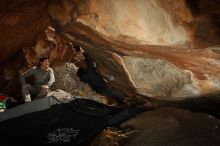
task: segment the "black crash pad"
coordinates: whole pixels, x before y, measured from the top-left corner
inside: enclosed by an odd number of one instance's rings
[[[108,126],[111,126],[123,121],[139,113],[144,110],[142,108],[136,107],[116,108],[104,105],[91,100],[81,99],[76,99],[67,103],[63,103],[58,100],[54,97],[47,97],[42,99],[36,100],[32,102],[18,106],[14,108],[7,110],[3,113],[0,113],[0,144],[6,146],[40,146],[49,145],[72,146],[82,145],[84,146],[88,145],[93,138],[103,129]]]

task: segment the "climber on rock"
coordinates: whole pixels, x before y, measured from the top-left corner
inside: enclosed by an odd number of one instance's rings
[[[38,65],[33,67],[20,75],[20,79],[22,87],[22,95],[24,102],[30,102],[31,100],[41,98],[47,96],[47,94],[50,90],[51,85],[55,82],[55,79],[53,69],[49,67],[49,60],[47,57],[43,57],[39,59],[39,63]],[[33,82],[30,84],[27,83],[26,80],[29,77],[33,77]]]
[[[125,98],[124,94],[120,91],[109,87],[108,83],[96,72],[96,68],[93,60],[88,54],[84,53],[83,54],[85,58],[84,62],[82,63],[77,71],[77,75],[80,79],[80,81],[87,83],[91,86],[90,87],[98,93],[102,95],[110,97],[114,97],[118,99],[122,102],[126,99]]]

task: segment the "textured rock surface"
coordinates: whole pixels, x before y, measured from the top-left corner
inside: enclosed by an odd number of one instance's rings
[[[114,99],[109,97],[103,96],[95,92],[87,83],[81,82],[77,74],[78,67],[73,63],[63,63],[54,66],[54,72],[56,79],[56,81],[53,86],[54,89],[61,89],[67,92],[76,98],[80,98],[91,99],[96,101],[102,103],[110,105],[118,105],[117,100]],[[56,93],[55,91],[54,93]]]
[[[64,90],[58,89],[57,90],[49,92],[47,95],[48,96],[53,96],[60,100],[60,101],[65,100],[69,100],[73,98],[73,96],[69,93],[65,92]]]
[[[199,1],[181,0],[177,2],[174,0],[162,1],[164,0],[151,0],[147,1],[141,0],[137,1],[133,0],[122,0],[118,1],[114,0],[110,1],[104,0],[75,1],[71,0],[62,0],[58,1],[49,1],[48,10],[53,22],[58,31],[76,43],[82,46],[87,53],[92,56],[95,61],[100,74],[115,87],[122,90],[128,95],[140,94],[146,96],[163,99],[172,99],[172,100],[216,94],[220,91],[220,76],[219,71],[220,67],[219,60],[220,55],[218,46],[220,41],[219,28],[220,25],[219,20],[219,1],[207,1],[209,0]]]
[[[153,146],[192,146],[199,145],[204,146],[209,145],[218,146],[220,141],[220,130],[219,128],[220,124],[219,120],[207,114],[188,112],[190,111],[174,108],[167,107],[151,111],[147,111],[134,117],[129,120],[124,122],[119,126],[115,127],[111,127],[102,131],[93,141],[91,145],[94,146],[113,146],[117,145],[124,146],[144,146],[148,145]]]
[[[170,146],[168,145],[177,146],[185,146],[187,145],[192,146],[199,145],[203,146],[210,145],[216,146],[219,145],[220,139],[220,124],[219,120],[207,114],[197,113],[192,113],[188,111],[179,109],[171,108],[163,108],[158,110],[143,113],[125,122],[121,126],[121,128],[126,130],[133,131],[128,134],[128,137],[124,139],[121,145],[132,146],[143,146],[147,145],[154,146]]]
[[[37,0],[39,1],[31,0],[15,0],[17,1],[9,0],[1,0],[0,3],[0,17],[1,15],[0,24],[0,33],[1,31],[0,40],[0,47],[1,45],[0,54],[1,54],[0,63],[4,62],[5,61],[20,51],[22,48],[27,46],[31,44],[34,40],[37,35],[45,30],[50,24],[50,20],[47,14],[47,11],[44,0]]]
[[[78,68],[72,63],[65,63],[63,64],[54,66],[54,72],[56,79],[56,81],[53,86],[54,86],[55,89],[62,89],[71,94],[74,95],[86,96],[90,97],[101,96],[99,95],[89,87],[89,85],[82,82],[81,82],[79,78],[78,78],[76,73]]]
[[[79,64],[79,63],[83,58],[82,52],[79,51],[77,52],[74,47],[74,44],[73,44],[68,40],[57,34],[53,28],[49,27],[43,33],[39,34],[33,46],[28,48],[23,48],[23,50],[27,64],[28,67],[35,65],[37,65],[39,58],[43,56],[48,56],[52,65],[57,63],[68,62],[73,62],[77,64]]]

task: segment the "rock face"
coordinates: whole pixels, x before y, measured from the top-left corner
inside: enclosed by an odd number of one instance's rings
[[[121,126],[121,128],[127,130],[131,131],[127,138],[124,139],[121,145],[131,146],[135,146],[139,145],[142,146],[146,145],[155,146],[166,146],[170,145],[175,146],[183,146],[188,145],[190,146],[199,145],[203,146],[210,145],[216,146],[219,145],[220,139],[220,130],[219,128],[220,124],[219,120],[207,114],[197,113],[192,113],[188,111],[179,109],[171,108],[164,108],[157,110],[143,113],[125,122]]]
[[[166,107],[167,108],[162,108],[152,111],[147,111],[140,114],[128,120],[117,126],[117,128],[111,127],[102,131],[93,141],[91,145],[94,146],[113,146],[117,145],[124,146],[144,146],[148,145],[153,146],[193,146],[198,145],[205,146],[210,145],[214,146],[218,146],[220,141],[220,130],[219,128],[220,124],[219,120],[207,114],[201,113],[193,113],[189,111],[181,109],[176,108]]]
[[[117,100],[114,98],[102,95],[94,91],[89,85],[89,84],[82,82],[78,76],[77,77],[77,73],[78,67],[73,63],[63,63],[61,64],[57,64],[53,66],[55,75],[56,81],[53,85],[53,89],[59,89],[60,89],[65,91],[72,95],[75,98],[79,98],[90,99],[98,102],[101,103],[113,106],[115,106],[119,104]],[[52,92],[56,94],[55,95],[59,96],[58,92],[59,93],[61,94],[61,98],[63,96],[62,92],[60,92],[59,91],[57,92],[56,91]]]
[[[220,91],[220,73],[219,52],[220,48],[218,47],[220,39],[220,14],[220,1],[211,1],[207,0],[201,1],[179,0],[181,1],[170,0],[166,1],[162,0],[141,0],[137,1],[133,0],[114,0],[110,1],[106,0],[90,0],[86,1],[62,0],[57,1],[48,1],[48,11],[51,17],[56,30],[64,35],[83,48],[95,61],[100,74],[112,85],[121,90],[129,96],[138,94],[159,99],[167,99],[172,100],[216,94]]]
[[[98,98],[102,96],[98,94],[90,88],[88,84],[81,82],[77,75],[77,73],[78,67],[74,66],[76,65],[72,63],[62,63],[64,64],[56,65],[54,67],[54,72],[56,79],[56,81],[53,86],[56,89],[62,89],[71,94],[76,96],[80,96],[94,98]]]
[[[53,27],[48,27],[44,32],[38,35],[35,41],[35,44],[31,47],[23,48],[22,50],[24,54],[26,62],[27,62],[27,66],[32,66],[37,65],[40,57],[44,56],[48,56],[49,59],[52,66],[53,65],[58,63],[69,62],[74,62],[75,64],[79,64],[79,63],[83,58],[82,52],[78,51],[74,48],[74,44],[70,42],[70,41],[56,33]]]
[[[0,17],[1,15],[0,24],[0,33],[1,31],[0,40],[0,47],[1,45],[0,54],[1,54],[0,63],[3,63],[8,59],[17,53],[24,47],[26,47],[32,43],[37,35],[45,30],[50,24],[50,20],[47,14],[47,11],[44,0],[37,0],[39,1],[31,0],[15,0],[17,1],[9,0],[1,0],[0,3]]]

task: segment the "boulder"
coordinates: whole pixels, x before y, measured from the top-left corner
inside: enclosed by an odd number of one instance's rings
[[[94,100],[100,103],[111,105],[113,106],[118,105],[118,101],[116,99],[101,95],[94,91],[87,83],[81,82],[77,74],[78,67],[73,63],[62,63],[64,64],[55,65],[54,68],[54,72],[56,80],[56,81],[53,85],[53,89],[59,89],[58,92],[56,91],[54,92],[56,93],[60,93],[62,94],[62,92],[59,92],[63,90],[64,91],[71,95],[75,98],[81,98]],[[61,96],[61,97],[62,98],[64,96]]]
[[[81,82],[76,73],[77,73],[78,67],[77,67],[72,63],[65,63],[63,64],[62,64],[54,66],[54,72],[56,80],[56,81],[53,85],[54,88],[56,89],[60,89],[64,90],[69,93],[73,95],[81,95],[86,94],[83,96],[92,96],[96,95],[96,92],[91,89],[88,84]]]
[[[52,91],[47,94],[47,96],[53,96],[62,102],[64,100],[68,100],[66,101],[73,99],[73,97],[70,93],[66,92],[65,91],[60,89],[56,89],[55,91]]]
[[[113,146],[117,145],[124,146],[147,146],[145,145],[154,146],[194,146],[198,145],[205,146],[210,145],[214,146],[218,146],[220,141],[220,121],[212,116],[207,114],[201,113],[193,113],[187,110],[175,108],[168,107],[164,107],[153,111],[147,111],[136,116],[127,121],[123,122],[120,126],[108,128],[102,131],[92,143],[92,145],[97,146],[103,146],[101,145],[109,146]]]
[[[188,145],[190,146],[199,145],[203,146],[210,145],[216,146],[219,145],[220,139],[220,124],[219,120],[215,118],[210,115],[202,113],[193,113],[189,111],[180,109],[172,108],[162,108],[155,111],[151,111],[143,113],[123,123],[121,126],[122,129],[130,131],[130,134],[126,135],[129,136],[123,140],[122,145],[131,146],[141,145],[160,146],[166,146],[170,145],[175,146],[183,146]]]

